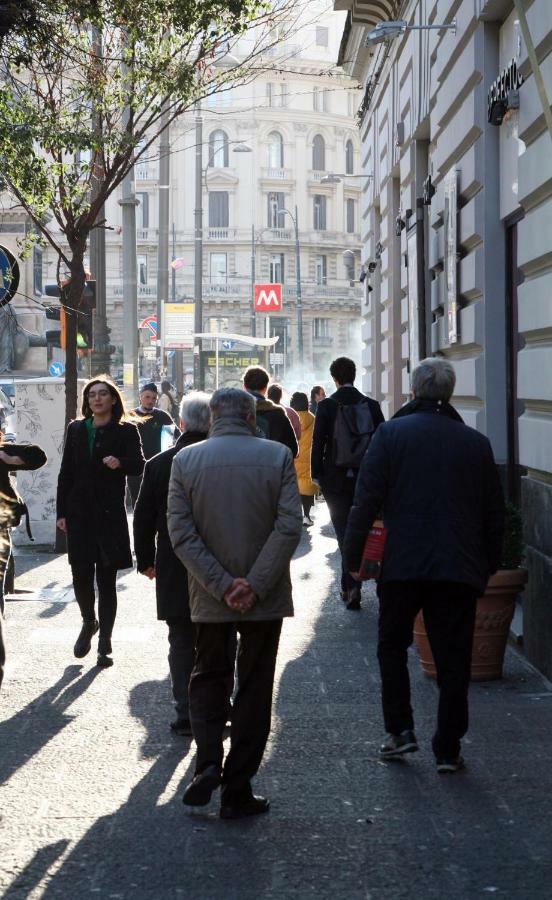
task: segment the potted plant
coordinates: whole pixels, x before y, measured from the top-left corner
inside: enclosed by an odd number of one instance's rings
[[[485,593],[477,601],[471,672],[471,679],[475,681],[487,681],[501,678],[505,651],[517,595],[522,591],[527,581],[527,570],[522,567],[524,552],[521,515],[518,509],[509,502],[506,507],[504,540],[499,570],[490,577]],[[424,623],[422,611],[415,620],[414,637],[424,673],[431,677],[436,678],[436,670]]]

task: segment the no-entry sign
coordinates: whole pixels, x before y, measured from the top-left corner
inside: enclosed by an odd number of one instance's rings
[[[255,312],[264,313],[280,312],[282,309],[282,295],[281,284],[255,284],[254,299],[254,304]]]

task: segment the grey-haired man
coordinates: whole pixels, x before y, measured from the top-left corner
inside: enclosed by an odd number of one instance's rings
[[[463,767],[461,740],[468,728],[468,695],[476,600],[484,591],[489,577],[498,567],[502,541],[504,502],[491,446],[487,438],[465,424],[449,402],[456,384],[453,365],[440,357],[423,360],[412,375],[412,401],[400,410],[391,421],[380,425],[361,465],[344,540],[344,555],[349,571],[358,574],[365,538],[381,508],[388,533],[378,591],[380,604],[378,653],[382,682],[383,715],[388,736],[380,749],[381,758],[392,759],[417,750],[411,702],[406,652],[413,639],[413,621],[421,608],[436,664],[440,693],[437,724],[432,743],[439,773],[454,772]]]
[[[188,569],[191,617],[196,627],[195,659],[189,690],[191,724],[197,747],[196,774],[184,794],[183,803],[193,806],[207,805],[214,789],[222,783],[220,816],[228,820],[267,812],[269,800],[254,796],[250,782],[260,766],[270,728],[274,671],[283,617],[293,615],[289,562],[302,534],[302,514],[292,454],[282,443],[257,437],[255,398],[243,390],[219,389],[211,397],[212,426],[209,440],[180,452],[174,459],[169,491],[168,528],[174,551]],[[237,670],[238,689],[232,708],[230,750],[223,765],[223,736],[232,684],[232,663],[227,654],[228,638],[237,629],[240,636]]]

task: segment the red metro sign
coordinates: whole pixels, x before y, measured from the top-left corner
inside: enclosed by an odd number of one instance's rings
[[[254,308],[256,313],[263,313],[280,312],[282,309],[282,288],[281,284],[255,284],[254,295]]]

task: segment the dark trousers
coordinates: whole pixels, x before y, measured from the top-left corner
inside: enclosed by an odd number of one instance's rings
[[[189,702],[188,695],[189,683],[194,661],[194,627],[189,618],[175,617],[167,619],[169,648],[168,661],[176,712],[179,719],[189,719]]]
[[[79,563],[71,565],[74,591],[83,620],[92,622],[95,618],[95,601],[94,578],[95,574],[98,590],[98,613],[100,637],[111,639],[117,608],[116,578],[117,574],[117,568],[103,566],[99,563]]]
[[[0,613],[4,615],[5,603],[5,591],[6,575],[8,570],[12,549],[10,532],[9,528],[0,527]]]
[[[4,673],[5,661],[6,656],[5,653],[5,648],[3,634],[3,616],[0,611],[0,688],[3,680]]]
[[[355,483],[355,479],[351,478],[351,484],[346,484],[342,491],[333,493],[325,484],[323,487],[323,493],[329,510],[331,521],[335,531],[340,552],[341,554],[345,534],[348,516],[353,502]],[[351,589],[356,586],[360,587],[362,582],[356,581],[344,568],[342,560],[341,588],[343,592]]]
[[[460,750],[460,740],[468,729],[468,697],[477,592],[469,586],[452,582],[426,582],[406,581],[381,583],[378,588],[380,602],[379,621],[378,654],[382,683],[382,701],[385,726],[389,733],[397,734],[414,728],[407,659],[407,650],[413,640],[413,626],[416,615],[422,608],[427,632],[436,667],[439,690],[437,725],[431,744],[436,757],[455,758]]]
[[[223,733],[227,717],[234,676],[232,661],[227,649],[237,628],[240,638],[237,659],[237,677],[238,687],[232,708],[231,729],[231,747],[223,767],[223,790],[227,796],[248,796],[251,791],[250,782],[260,765],[270,730],[272,697],[275,665],[281,629],[282,619],[268,621],[249,621],[233,623],[196,623],[195,660],[189,687],[190,717],[197,747],[196,772],[201,772],[206,766],[213,764],[222,769],[223,757]]]
[[[308,495],[299,495],[302,503],[303,512],[304,516],[308,517],[310,516],[310,512],[314,503],[314,496]]]

